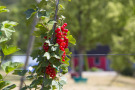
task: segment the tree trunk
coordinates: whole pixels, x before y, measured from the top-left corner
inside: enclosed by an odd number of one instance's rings
[[[83,65],[83,59],[84,61],[83,54],[82,56],[83,51],[80,51],[79,54],[79,76],[82,77]]]
[[[35,29],[35,25],[37,24],[37,20],[36,15],[33,21],[32,28],[30,33],[29,42],[27,48],[26,57],[25,64],[23,69],[26,70],[26,68],[29,62],[29,57],[32,51],[33,45],[35,38],[36,37],[31,34],[33,33]],[[24,80],[25,76],[22,76],[21,78],[20,89],[23,87]]]

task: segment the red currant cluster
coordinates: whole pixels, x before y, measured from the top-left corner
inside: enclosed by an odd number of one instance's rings
[[[52,77],[53,80],[56,76],[56,73],[55,68],[54,68],[49,65],[46,67],[46,72],[45,73],[49,75],[51,77]]]
[[[49,47],[48,43],[44,43],[43,48],[45,51],[46,52],[48,52]]]
[[[64,52],[62,56],[62,61],[65,61],[65,55],[66,57],[65,49],[68,48],[68,41],[69,41],[67,37],[66,38],[68,30],[69,29],[65,29],[65,28],[67,25],[67,23],[63,23],[65,24],[60,28],[62,29],[58,28],[55,30],[56,34],[56,39],[57,37],[56,42],[57,44],[58,42],[60,50],[62,50]]]

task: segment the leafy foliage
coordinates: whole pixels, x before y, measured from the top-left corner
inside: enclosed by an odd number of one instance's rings
[[[23,64],[19,62],[13,62],[9,61],[1,65],[2,69],[8,74],[9,72],[14,71],[14,70],[23,66]]]
[[[18,25],[17,24],[16,22],[10,21],[3,21],[0,25],[0,47],[2,48],[0,48],[3,53],[4,53],[4,57],[6,57],[6,55],[9,55],[14,53],[19,50],[21,49],[16,48],[18,47],[11,45],[13,46],[9,46],[5,43],[10,39],[11,39],[11,36],[13,32],[15,32],[14,26]],[[2,62],[1,58],[3,57],[0,57],[0,65],[5,72],[6,74],[6,75],[3,79],[3,77],[0,73],[0,90],[10,90],[15,88],[16,86],[17,85],[13,84],[9,86],[7,86],[11,83],[8,81],[6,81],[4,80],[8,73],[12,72],[13,71],[18,68],[22,67],[23,65],[22,63],[16,62],[12,62],[10,61],[3,64],[1,64]],[[5,8],[7,7],[3,6],[0,6],[0,13],[4,12],[8,12],[9,10]]]

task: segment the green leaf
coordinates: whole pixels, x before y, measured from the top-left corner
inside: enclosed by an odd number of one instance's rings
[[[44,86],[47,87],[51,85],[52,83],[52,79],[48,79],[46,78],[42,81],[44,82]]]
[[[49,52],[45,52],[44,57],[45,57],[49,60],[51,57]]]
[[[4,79],[3,78],[1,74],[0,75],[0,80]]]
[[[10,39],[13,32],[15,32],[14,27],[14,25],[15,27],[18,23],[11,21],[6,21],[2,22],[1,32],[2,30],[3,33],[3,35],[4,33],[6,37],[4,37]]]
[[[42,67],[45,67],[49,65],[49,62],[47,60],[42,63]]]
[[[47,15],[45,10],[40,10],[39,12],[38,10],[37,17],[40,18],[42,16],[46,16]]]
[[[1,90],[10,90],[15,88],[17,86],[14,84],[11,85]]]
[[[0,32],[0,37],[2,34],[2,32]]]
[[[48,61],[51,63],[52,63],[57,67],[61,65],[60,61],[58,60],[60,59],[52,58]]]
[[[27,70],[13,70],[15,71],[11,74],[22,76],[24,76],[27,72]]]
[[[68,72],[68,65],[66,64],[62,64],[61,67],[63,75],[64,74]]]
[[[41,85],[43,81],[43,77],[38,77],[38,79],[32,81],[31,85],[30,83],[30,88],[37,88],[37,85]]]
[[[66,37],[70,40],[68,41],[74,45],[76,44],[76,42],[75,37],[74,39],[72,35],[70,35]]]
[[[72,52],[69,51],[69,48],[67,48],[65,49],[66,55],[71,56]]]
[[[56,90],[57,89],[56,85],[52,85],[52,90]]]
[[[0,13],[5,12],[9,12],[9,10],[5,8],[7,7],[3,6],[0,6]]]
[[[26,78],[29,80],[33,80],[34,78],[34,76],[27,76]]]
[[[0,81],[0,90],[6,86],[10,84],[10,82],[8,81]]]
[[[14,62],[8,61],[10,62],[7,62],[1,65],[2,68],[7,74],[12,71],[23,66],[23,63],[18,62]]]
[[[29,19],[31,19],[29,18],[33,15],[31,14],[35,14],[36,11],[33,9],[29,9],[24,13],[26,14],[26,18]]]
[[[18,46],[10,46],[4,45],[6,46],[2,47],[2,52],[3,50],[4,55],[9,55],[14,53],[20,50],[20,49],[16,47]]]
[[[59,4],[60,8],[65,9],[63,6],[64,5]]]
[[[52,21],[52,20],[47,23],[47,29],[48,27],[50,31],[53,27],[54,23],[56,23],[56,21]]]

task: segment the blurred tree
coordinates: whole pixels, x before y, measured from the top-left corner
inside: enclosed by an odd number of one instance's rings
[[[134,53],[135,48],[134,45],[135,29],[134,31],[135,25],[135,20],[134,22],[135,16],[135,0],[83,0],[79,1],[77,0],[73,0],[69,3],[68,3],[66,7],[64,16],[66,16],[66,22],[68,23],[68,27],[71,32],[75,37],[77,41],[76,49],[78,50],[79,54],[85,53],[86,51],[91,49],[93,48],[99,43],[103,45],[109,45],[111,49],[111,53],[115,54],[126,53],[124,54],[130,53]],[[25,20],[26,21],[24,13],[26,8],[29,7],[30,2],[31,4],[35,3],[35,0],[1,0],[0,3],[4,5],[8,5],[8,8],[13,12],[9,12],[11,13],[7,15],[1,13],[0,20],[1,21],[6,19],[13,20],[19,23],[19,24],[16,29],[17,30],[18,30],[16,34],[15,33],[13,37],[11,43],[17,44],[21,49],[22,53],[26,53],[27,46],[29,34],[30,34],[31,26],[26,26]],[[112,67],[119,72],[123,70],[127,67],[131,67],[132,66],[132,62],[135,61],[135,56],[111,56],[110,59],[112,59]]]
[[[66,6],[68,7],[65,11],[65,16],[67,17],[66,21],[69,25],[68,27],[70,30],[72,34],[74,34],[75,37],[77,41],[77,46],[76,46],[79,53],[80,54],[81,54],[93,48],[99,43],[103,45],[109,45],[111,49],[111,53],[117,54],[120,53],[134,53],[134,33],[132,29],[135,27],[133,20],[134,16],[133,17],[135,8],[134,10],[135,1],[133,0],[82,0],[80,1],[76,0],[72,0],[72,3],[70,3]],[[117,63],[118,65],[129,66],[126,64],[130,58],[127,59],[127,56],[120,56],[118,57],[112,57],[112,61],[112,65],[117,65],[113,63],[117,61],[122,63]],[[131,27],[127,29],[126,30],[126,26],[130,24],[133,24],[131,29]],[[134,56],[129,56],[133,58],[131,59],[134,60]],[[132,22],[128,22],[131,18]],[[126,47],[130,45],[131,46],[130,48]],[[124,61],[123,62],[119,60],[126,60]],[[116,70],[118,70],[118,68],[114,68]],[[129,64],[130,67],[132,65],[130,64]],[[80,59],[81,64],[82,63]],[[82,57],[79,58],[81,59]],[[80,70],[81,72],[81,67]],[[121,49],[122,47],[122,51]]]

